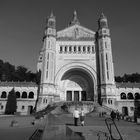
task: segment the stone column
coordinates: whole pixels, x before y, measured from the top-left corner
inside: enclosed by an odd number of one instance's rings
[[[72,91],[72,101],[74,101],[74,91]]]
[[[63,44],[62,49],[62,53],[64,53],[64,48],[65,50],[64,46],[65,47]]]
[[[74,53],[74,46],[72,44],[71,48],[71,52]]]
[[[79,101],[81,101],[81,91],[79,91]]]
[[[85,49],[85,53],[89,52],[88,51],[87,47],[88,47],[86,44]]]

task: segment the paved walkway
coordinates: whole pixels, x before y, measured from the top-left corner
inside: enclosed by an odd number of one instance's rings
[[[2,117],[1,115],[0,120],[0,140],[29,140],[29,139],[33,133],[34,133],[36,129],[40,127],[44,124],[44,120],[43,119],[41,120],[37,120],[39,121],[35,124],[37,125],[32,125],[32,121],[33,122],[35,118],[32,116],[4,116]],[[12,127],[10,126],[12,120],[13,122],[13,120],[17,121],[17,125],[16,125]],[[46,120],[45,121],[46,123]]]
[[[46,118],[38,120],[38,121],[35,126],[30,123],[34,120],[34,117],[30,116],[22,117],[4,117],[0,118],[0,139],[3,140],[11,140],[9,139],[16,140],[28,140],[29,138],[32,134],[39,126],[39,125],[43,125],[42,126],[46,124],[43,135],[41,140],[105,140],[104,132],[109,134],[105,123],[105,119],[103,116],[102,118],[97,116],[97,114],[93,113],[87,116],[86,117],[85,122],[85,126],[80,126],[80,122],[78,127],[73,125],[73,119],[72,114],[60,113],[55,113],[51,112]],[[121,133],[122,134],[123,140],[140,140],[140,125],[133,123],[120,120],[120,122],[116,121],[116,123]],[[18,122],[18,126],[12,127],[10,127],[10,123],[12,120],[16,120]],[[115,135],[113,136],[117,137],[119,136]],[[99,138],[100,135],[100,139]]]
[[[100,138],[100,140],[105,140],[104,133],[109,133],[105,123],[105,117],[99,118],[101,117],[99,117],[93,113],[93,114],[88,115],[85,120],[85,126],[76,126],[73,125],[73,118],[71,114],[58,114],[60,115],[54,114],[49,114],[46,121],[47,121],[47,124],[45,128],[42,140],[99,140],[99,136]],[[123,120],[118,121],[120,122],[116,121],[116,123],[117,125],[123,138],[123,140],[140,140],[140,125],[135,124],[135,123],[123,121]],[[114,137],[117,138],[118,138],[118,134],[117,136],[115,132]]]

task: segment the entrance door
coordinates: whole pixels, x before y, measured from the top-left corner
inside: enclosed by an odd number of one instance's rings
[[[32,114],[33,112],[33,106],[28,106],[28,114]]]
[[[87,100],[86,97],[86,91],[81,91],[81,99],[82,101],[86,101]]]
[[[128,115],[128,108],[126,107],[122,107],[122,114],[124,115]]]
[[[79,101],[79,91],[74,91],[74,101]]]
[[[67,91],[67,101],[72,101],[72,91]]]

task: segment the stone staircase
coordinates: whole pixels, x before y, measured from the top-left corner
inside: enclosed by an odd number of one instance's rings
[[[55,102],[48,105],[48,106],[37,112],[35,114],[36,117],[39,118],[51,112],[51,114],[67,114],[65,113],[69,114],[73,113],[73,112],[75,108],[76,107],[80,112],[82,108],[83,108],[86,114],[88,114],[92,113],[92,115],[94,114],[95,116],[100,115],[98,116],[106,115],[110,115],[110,113],[112,109],[108,107],[103,105],[104,106],[102,106],[95,102],[91,101],[82,101],[78,102],[72,101],[64,101],[66,102],[62,101],[64,102]]]

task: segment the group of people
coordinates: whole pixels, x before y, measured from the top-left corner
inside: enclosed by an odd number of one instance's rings
[[[115,118],[116,119],[119,121],[120,119],[120,115],[118,111],[118,109],[116,112],[112,110],[110,116],[114,122]]]
[[[84,109],[83,111],[83,107],[80,112],[76,107],[73,113],[74,121],[74,125],[77,126],[78,126],[78,121],[80,117],[80,122],[82,126],[84,126],[85,114]]]
[[[81,111],[79,111],[76,107],[73,113],[74,121],[74,125],[77,126],[78,126],[78,121],[80,118],[80,122],[83,127],[85,123],[84,119],[85,121],[85,113],[82,107]],[[120,119],[120,115],[117,109],[117,111],[112,110],[110,116],[113,121],[116,119],[119,121]]]

